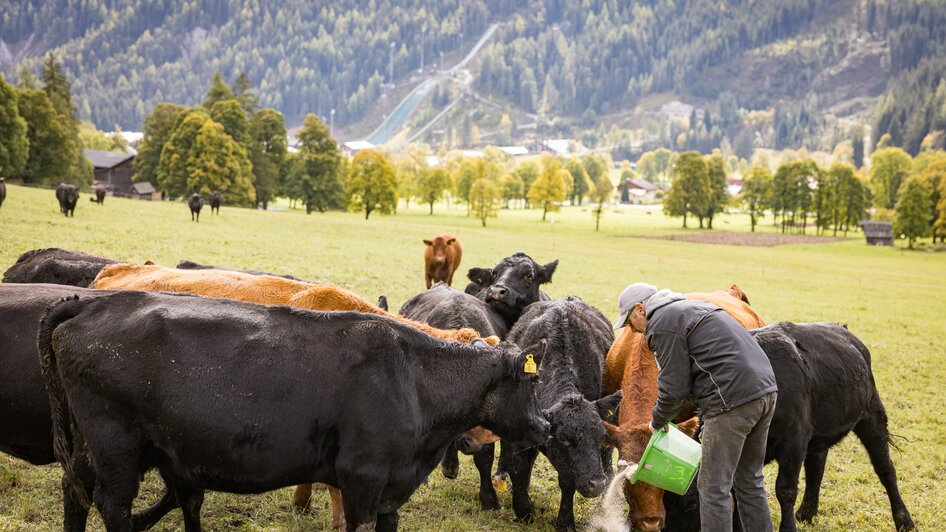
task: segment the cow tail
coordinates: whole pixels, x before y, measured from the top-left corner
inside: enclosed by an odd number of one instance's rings
[[[43,377],[50,401],[54,442],[53,446],[54,454],[63,468],[63,485],[74,492],[75,497],[86,509],[91,506],[85,486],[75,473],[73,462],[80,447],[77,443],[78,431],[71,413],[58,366],[57,353],[53,350],[52,335],[57,326],[79,314],[88,300],[80,301],[78,295],[65,298],[49,307],[41,320],[37,341]]]

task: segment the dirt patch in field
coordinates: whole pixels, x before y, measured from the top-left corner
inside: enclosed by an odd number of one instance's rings
[[[663,235],[665,236],[636,236],[632,238],[644,238],[670,240],[695,243],[733,245],[769,247],[774,246],[793,244],[815,244],[837,242],[845,239],[840,238],[806,235],[800,235],[769,233],[736,232],[730,231],[703,231],[694,233]]]

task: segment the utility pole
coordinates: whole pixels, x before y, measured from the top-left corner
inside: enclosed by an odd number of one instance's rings
[[[330,112],[330,136],[334,138],[333,134],[334,128],[334,120],[335,112],[336,112],[335,108],[332,108]]]
[[[393,41],[390,44],[390,48],[389,71],[389,81],[393,86],[394,81],[393,70],[393,56],[395,44]]]
[[[425,49],[425,39],[427,28],[426,23],[422,28],[422,40],[420,62],[420,72],[422,73],[424,69]]]

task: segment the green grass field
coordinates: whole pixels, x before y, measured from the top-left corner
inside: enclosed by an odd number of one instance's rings
[[[171,267],[183,258],[211,264],[275,271],[342,285],[372,300],[384,293],[395,311],[405,300],[424,289],[422,239],[445,231],[459,237],[464,249],[461,273],[474,266],[489,266],[513,252],[524,251],[540,262],[561,260],[548,291],[554,297],[577,294],[610,316],[615,314],[616,296],[629,283],[641,280],[680,291],[715,290],[739,282],[766,321],[835,321],[847,324],[872,349],[875,378],[902,451],[894,453],[902,494],[919,528],[934,529],[946,507],[946,424],[942,413],[946,378],[946,254],[866,247],[860,233],[837,243],[757,247],[685,243],[640,237],[683,232],[678,219],[665,218],[657,208],[609,208],[597,234],[588,208],[574,206],[549,215],[551,222],[542,223],[540,210],[504,210],[483,229],[479,221],[465,217],[465,207],[440,205],[431,218],[424,206],[402,208],[397,216],[374,216],[367,222],[357,213],[306,214],[297,210],[264,212],[224,207],[216,218],[206,208],[199,223],[192,223],[184,203],[154,203],[108,198],[101,208],[82,195],[73,220],[62,217],[52,191],[9,186],[7,200],[0,210],[0,270],[8,268],[24,250],[55,246],[136,262],[148,260]],[[485,514],[478,509],[476,475],[471,461],[463,458],[459,480],[445,480],[437,469],[401,510],[401,527],[406,530],[552,530],[559,498],[555,472],[540,457],[531,493],[538,511],[537,522],[528,527],[514,522],[509,492],[500,494],[503,511]],[[852,435],[831,451],[823,484],[820,516],[800,530],[892,530],[888,500],[859,442]],[[0,530],[61,530],[61,498],[58,466],[34,467],[4,455],[0,457]],[[202,516],[208,530],[319,530],[329,528],[328,497],[318,492],[313,515],[297,516],[291,511],[290,488],[257,496],[208,493]],[[578,526],[589,522],[600,502],[575,497]],[[747,231],[748,215],[718,218],[716,230]],[[156,499],[161,486],[151,474],[142,485],[141,506]],[[773,489],[776,467],[765,468],[775,520],[780,519]],[[160,523],[158,530],[183,529],[177,511]],[[462,289],[466,280],[460,274],[453,284]],[[94,514],[91,529],[104,529]],[[770,218],[761,230],[772,231]]]

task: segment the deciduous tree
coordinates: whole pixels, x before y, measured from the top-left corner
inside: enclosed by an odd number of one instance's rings
[[[896,204],[899,187],[910,171],[912,161],[910,157],[903,149],[893,147],[876,150],[871,156],[871,166],[869,177],[874,199],[874,205],[879,208],[893,209]]]
[[[176,126],[187,108],[179,104],[167,103],[161,103],[156,106],[144,121],[143,132],[144,136],[139,146],[134,162],[136,172],[133,177],[134,181],[145,181],[157,184],[157,169],[160,162],[162,150],[172,134]]]
[[[300,190],[307,207],[307,214],[314,209],[323,212],[330,208],[342,206],[344,199],[344,188],[338,172],[340,158],[336,142],[330,135],[324,123],[314,114],[308,114],[305,119],[303,125],[298,134],[300,143],[299,150],[305,169],[305,177],[302,181]]]
[[[472,185],[470,191],[469,199],[472,215],[480,219],[483,227],[486,227],[486,219],[492,217],[496,217],[496,206],[499,199],[499,192],[498,188],[491,180],[484,178],[479,178]]]
[[[920,238],[930,236],[931,232],[931,214],[929,208],[931,193],[930,184],[918,176],[911,176],[901,185],[896,206],[896,220],[894,224],[894,233],[904,235],[908,240],[908,246],[912,249],[916,240]]]
[[[17,92],[15,88],[6,82],[0,73],[0,176],[12,176],[21,175],[27,163],[29,155],[28,125],[19,112]]]
[[[753,166],[743,178],[743,185],[740,197],[750,216],[751,227],[751,231],[754,232],[758,221],[763,215],[770,202],[772,190],[772,175],[768,168],[760,166]]]
[[[397,181],[393,166],[385,154],[376,150],[369,149],[360,151],[356,154],[352,162],[348,182],[349,208],[353,210],[363,210],[367,221],[372,212],[377,211],[383,214],[390,214],[394,212],[397,204]]]

